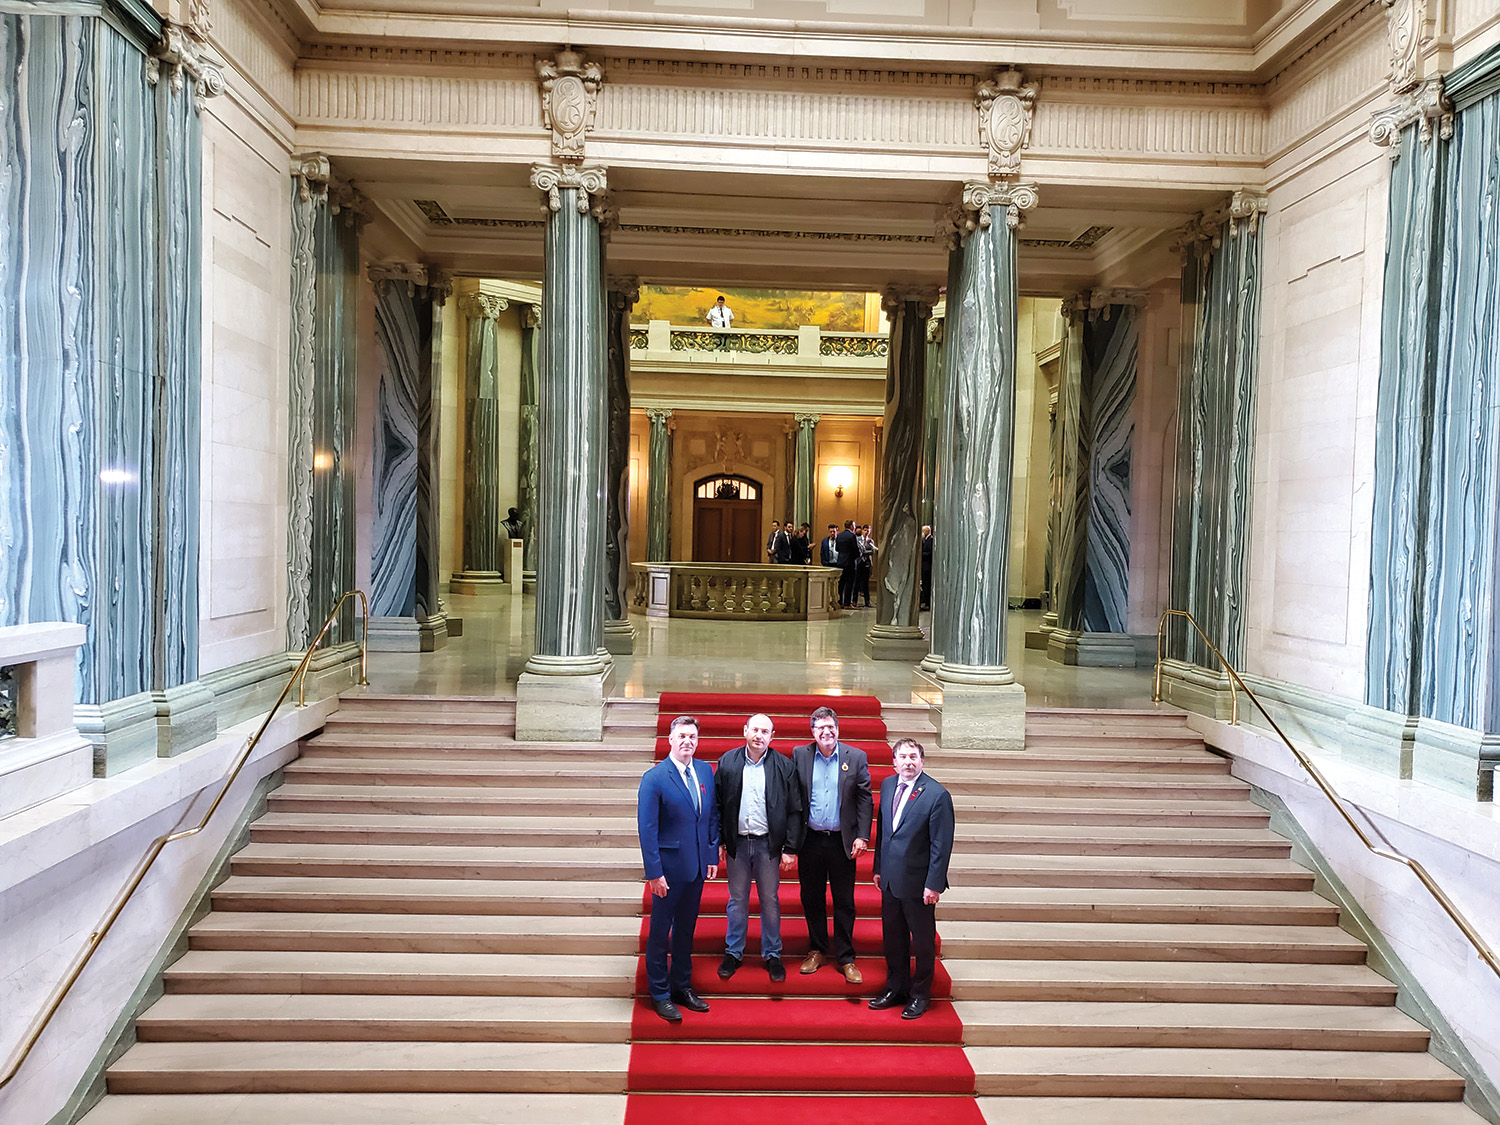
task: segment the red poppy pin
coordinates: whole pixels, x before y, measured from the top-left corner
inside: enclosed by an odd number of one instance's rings
[[[910,792],[907,798],[907,802],[909,803],[915,799],[915,798],[922,790],[920,787]]]

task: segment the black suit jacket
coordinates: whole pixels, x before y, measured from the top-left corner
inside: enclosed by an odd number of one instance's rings
[[[863,751],[840,742],[837,747],[840,758],[839,789],[839,808],[840,826],[845,854],[849,856],[855,839],[870,840],[873,804],[867,756]],[[810,819],[813,755],[818,753],[816,742],[795,747],[792,757],[806,818]]]
[[[854,532],[846,529],[838,533],[835,542],[837,551],[838,565],[842,567],[854,566],[859,558],[858,538]]]
[[[820,543],[821,553],[820,563],[826,567],[838,566],[838,553],[835,536],[830,535],[823,538]]]
[[[768,751],[765,760],[768,843],[772,852],[796,853],[802,845],[805,823],[805,806],[791,760],[773,749]],[[747,762],[747,748],[743,745],[721,755],[714,781],[720,821],[720,838],[729,856],[736,856],[739,839],[738,824],[743,784],[743,772]]]
[[[773,545],[773,556],[775,562],[784,564],[792,562],[793,552],[792,538],[785,532],[780,530],[776,535]]]
[[[892,831],[892,803],[901,780],[896,776],[885,778],[880,789],[879,828],[874,844],[874,871],[895,898],[920,900],[927,887],[941,894],[948,889],[948,872],[954,838],[954,806],[949,792],[924,772],[914,780],[915,789],[908,795],[899,825]]]

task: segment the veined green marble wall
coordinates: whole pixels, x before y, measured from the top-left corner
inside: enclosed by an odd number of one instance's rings
[[[145,8],[102,3],[69,5],[65,16],[39,9],[0,15],[0,331],[0,625],[49,620],[81,622],[89,632],[78,658],[79,726],[95,740],[100,771],[110,772],[148,756],[173,753],[213,737],[211,693],[197,688],[201,381],[201,131],[197,101],[218,91],[221,78],[195,56],[193,43]]]

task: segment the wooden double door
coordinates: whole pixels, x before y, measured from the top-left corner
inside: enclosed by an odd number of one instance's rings
[[[765,539],[767,532],[762,526],[761,500],[700,498],[694,499],[693,520],[693,562],[765,563]]]

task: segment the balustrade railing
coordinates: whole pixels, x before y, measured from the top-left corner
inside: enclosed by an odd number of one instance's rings
[[[631,325],[628,344],[633,353],[661,352],[718,354],[727,353],[798,358],[815,363],[828,359],[847,360],[884,361],[889,353],[888,335],[880,333],[826,332],[816,326],[804,326],[798,329],[716,329],[705,327],[672,325],[663,321],[653,321],[646,325]]]

